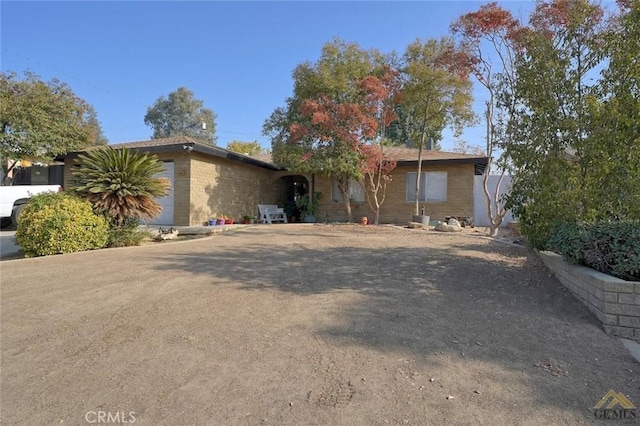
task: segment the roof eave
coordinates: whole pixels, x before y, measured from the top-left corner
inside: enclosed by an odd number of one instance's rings
[[[472,157],[470,158],[439,159],[423,159],[423,163],[437,165],[448,165],[471,164],[475,165],[475,170],[478,175],[483,173],[488,164],[488,157]],[[397,162],[398,166],[408,166],[417,165],[418,160],[398,160]]]
[[[118,146],[117,149],[124,147],[134,151],[140,151],[155,154],[162,153],[181,152],[185,151],[202,153],[233,161],[237,161],[246,164],[280,172],[282,169],[273,164],[258,160],[254,158],[222,149],[212,145],[208,146],[192,142],[179,143],[164,145],[141,147],[134,147]],[[69,153],[57,157],[56,160],[63,161],[67,157],[76,157],[77,155],[87,151],[78,151]]]
[[[195,152],[197,152],[212,155],[233,161],[237,161],[246,164],[260,167],[271,170],[278,171],[285,170],[275,165],[262,161],[246,155],[222,149],[212,145],[210,146],[206,146],[201,144],[187,143],[182,145],[184,150],[184,146],[191,146]]]

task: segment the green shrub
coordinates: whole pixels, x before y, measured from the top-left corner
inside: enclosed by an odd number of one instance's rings
[[[139,229],[139,221],[135,219],[128,219],[123,225],[113,224],[109,231],[109,235],[107,245],[109,247],[118,247],[135,246],[139,245],[144,241],[151,238],[151,233]]]
[[[15,238],[27,257],[40,256],[89,250],[103,248],[107,242],[109,225],[105,217],[94,213],[91,203],[67,193],[44,193],[31,198],[21,215]]]
[[[581,223],[565,222],[561,222],[554,227],[548,240],[546,246],[547,249],[563,255],[566,260],[574,264],[583,264],[584,258],[585,224]]]
[[[549,240],[548,245],[549,249],[560,254],[568,261],[572,263],[585,265],[599,271],[627,280],[640,280],[640,221],[601,221],[590,224],[561,224],[555,228],[556,232]]]

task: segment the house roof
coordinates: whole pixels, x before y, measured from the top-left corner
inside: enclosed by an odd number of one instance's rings
[[[480,160],[488,158],[481,155],[475,155],[441,151],[423,150],[423,161],[461,160]],[[392,146],[390,147],[385,147],[384,150],[386,156],[395,161],[402,162],[418,161],[419,149],[405,146]]]
[[[480,155],[476,155],[441,151],[423,150],[423,161],[432,164],[474,164],[476,173],[481,175],[488,163],[488,157]],[[384,152],[389,159],[397,161],[399,165],[411,165],[418,162],[419,149],[405,146],[384,147]],[[272,157],[270,153],[265,154],[260,154],[252,156],[254,159],[272,164]]]
[[[273,163],[271,152],[251,156],[238,153],[203,142],[189,136],[175,136],[171,137],[114,144],[109,145],[114,148],[124,148],[140,150],[151,153],[193,151],[241,162],[247,164],[272,170],[285,170]],[[488,157],[484,156],[441,151],[423,150],[423,161],[432,164],[474,164],[476,174],[482,174],[488,163]],[[402,146],[384,147],[387,157],[398,162],[398,165],[411,165],[417,163],[419,152],[417,148]],[[98,147],[91,147],[86,150],[94,149]]]
[[[202,153],[240,162],[247,164],[272,170],[282,170],[280,168],[271,163],[209,144],[187,136],[174,136],[172,137],[130,142],[125,143],[111,144],[110,146],[115,149],[124,148],[139,150],[152,153],[175,152],[181,152],[185,151]],[[86,150],[95,149],[99,147],[91,147]]]

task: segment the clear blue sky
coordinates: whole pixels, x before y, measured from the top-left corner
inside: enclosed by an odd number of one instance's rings
[[[1,21],[1,70],[21,72],[29,69],[47,80],[55,77],[71,86],[75,93],[94,106],[110,143],[150,139],[151,131],[142,121],[147,109],[159,97],[184,85],[217,114],[218,145],[224,147],[232,140],[257,140],[265,147],[270,147],[270,141],[261,135],[262,122],[292,93],[291,73],[296,65],[307,60],[316,61],[324,43],[336,37],[384,52],[395,50],[401,53],[412,40],[447,35],[449,24],[463,13],[476,10],[483,2],[432,1],[414,2],[120,2],[18,2],[2,1],[0,5]],[[501,3],[520,17],[526,17],[534,4],[529,1]],[[463,138],[470,143],[483,146],[484,126],[467,130]],[[447,134],[442,144],[444,150],[453,148],[453,139]],[[483,104],[482,93],[477,91],[475,105],[480,113]]]

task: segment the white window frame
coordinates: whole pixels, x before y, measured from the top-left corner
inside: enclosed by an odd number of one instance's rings
[[[422,172],[421,175],[419,193],[419,202],[443,203],[447,202],[448,194],[448,172],[440,171],[433,172]],[[415,202],[415,184],[417,172],[408,172],[406,178],[406,202]]]
[[[351,201],[357,203],[361,203],[365,202],[365,194],[364,189],[359,181],[352,179],[351,178],[350,183],[349,194]],[[343,202],[342,195],[338,185],[337,179],[334,175],[331,179],[332,202]]]

